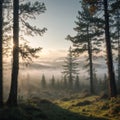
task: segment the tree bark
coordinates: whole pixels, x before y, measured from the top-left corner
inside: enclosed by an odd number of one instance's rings
[[[109,20],[108,5],[108,0],[104,0],[104,8],[105,16],[104,14],[105,18],[105,35],[106,45],[107,59],[108,72],[109,82],[109,96],[112,97],[116,97],[117,95],[116,85],[115,81],[115,77],[113,63],[112,53],[111,44],[110,38],[109,25]]]
[[[9,106],[17,106],[17,96],[18,80],[19,64],[19,0],[14,0],[13,3],[14,10],[13,11],[13,45],[14,43],[13,52],[13,57],[12,70],[11,81],[11,85],[9,97],[7,103]]]
[[[118,87],[119,85],[118,90],[120,90],[120,38],[118,38]],[[118,37],[120,34],[118,29],[118,31]]]
[[[4,106],[3,105],[3,54],[2,56],[3,52],[3,45],[2,47],[3,41],[3,10],[2,12],[3,6],[2,7],[3,3],[3,0],[0,0],[0,107]]]
[[[117,7],[117,25],[118,39],[118,90],[120,90],[120,23],[119,19],[120,21],[119,9]],[[118,0],[115,1],[118,3]]]

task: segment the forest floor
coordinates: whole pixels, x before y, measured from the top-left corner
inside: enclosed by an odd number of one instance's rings
[[[37,97],[32,98],[27,100],[21,100],[21,101],[18,106],[19,107],[15,107],[11,108],[5,107],[2,109],[0,109],[0,120],[120,120],[120,97],[111,99],[103,99],[98,96],[84,96],[74,95],[76,96],[68,97],[64,97],[60,99],[53,100],[41,99]]]

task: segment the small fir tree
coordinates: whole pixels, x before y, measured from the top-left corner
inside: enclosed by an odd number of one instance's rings
[[[41,86],[43,89],[46,88],[47,84],[46,86],[46,81],[44,73],[42,76],[41,82]]]
[[[77,60],[75,56],[73,56],[72,52],[72,48],[70,47],[68,52],[69,52],[67,57],[65,59],[63,67],[63,73],[62,71],[63,75],[67,78],[64,79],[67,79],[68,87],[68,89],[73,90],[73,86],[74,82],[73,82],[75,79],[76,74],[78,74],[78,65]]]

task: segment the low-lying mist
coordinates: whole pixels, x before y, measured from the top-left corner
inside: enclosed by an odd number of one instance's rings
[[[26,96],[31,93],[31,94],[38,93],[39,93],[40,86],[42,75],[44,74],[46,80],[49,84],[49,82],[54,74],[55,80],[63,81],[62,80],[63,77],[62,72],[63,70],[62,65],[64,64],[64,60],[62,59],[55,59],[57,60],[49,61],[39,61],[26,66],[25,64],[20,64],[19,77],[18,81],[19,85],[18,92],[20,97],[21,96]],[[11,65],[7,63],[5,63],[4,66],[4,96],[5,100],[7,99],[10,87],[11,77]],[[96,70],[97,77],[103,79],[103,77],[107,70],[105,63],[103,60],[99,59],[98,61],[94,62],[95,72]],[[80,82],[81,82],[85,84],[89,84],[89,80],[85,80],[88,78],[88,73],[87,71],[84,67],[85,62],[82,60],[84,59],[80,59],[79,64],[80,62],[78,69],[79,67],[79,74]],[[115,68],[117,65],[118,64],[115,64]]]

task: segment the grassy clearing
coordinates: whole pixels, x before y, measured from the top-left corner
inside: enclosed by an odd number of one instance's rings
[[[53,100],[53,98],[51,101],[49,100],[37,98],[33,98],[28,100],[22,101],[20,102],[19,106],[15,108],[11,108],[5,107],[4,108],[0,110],[0,120],[120,120],[119,115],[120,117],[120,98],[114,99],[116,98],[110,99],[112,100],[104,99],[98,99],[98,96],[94,96],[82,97],[76,95],[72,95],[72,96],[66,98],[62,98],[57,100]]]

